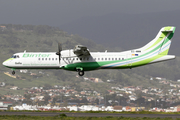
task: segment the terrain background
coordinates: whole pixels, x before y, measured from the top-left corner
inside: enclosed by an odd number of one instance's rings
[[[130,86],[159,87],[159,88],[164,87],[156,83],[156,81],[151,82],[150,77],[160,77],[175,81],[177,81],[180,77],[180,58],[178,54],[175,60],[167,61],[132,69],[120,70],[101,70],[86,72],[85,73],[84,77],[95,78],[99,78],[105,82],[101,83],[97,83],[85,82],[83,78],[76,77],[77,73],[69,71],[61,70],[28,70],[28,73],[20,73],[18,69],[16,72],[17,78],[13,78],[8,76],[3,73],[8,72],[12,73],[10,69],[6,68],[2,65],[0,67],[0,82],[4,82],[12,86],[17,86],[22,89],[25,87],[41,86],[66,85],[80,89],[86,88],[96,90],[101,92],[105,92],[109,88],[113,86],[123,85],[124,86]],[[98,44],[91,40],[80,36],[76,34],[69,34],[68,32],[64,31],[57,27],[53,27],[45,25],[21,25],[5,24],[1,24],[0,26],[6,26],[6,28],[0,30],[0,63],[11,57],[15,53],[22,52],[25,50],[28,52],[56,52],[58,48],[57,42],[61,42],[64,50],[67,49],[72,49],[75,45],[80,44],[87,46],[92,53],[97,51],[102,52],[106,50],[111,51],[121,52],[123,50],[129,50],[121,44],[116,47],[107,46],[102,44]],[[8,89],[8,85],[6,88],[0,88],[0,94],[16,94],[18,93],[23,94],[24,90],[13,91]],[[123,44],[129,44],[130,46],[134,46],[128,41],[123,38]],[[175,47],[178,42],[177,37],[173,41]],[[146,36],[148,32],[145,30],[140,34]],[[107,83],[107,80],[114,80],[114,83]],[[170,50],[171,52],[175,52],[172,47]],[[152,39],[147,38],[148,43]],[[136,43],[142,43],[138,39]],[[31,73],[37,73],[34,77]],[[175,36],[179,35],[175,33]],[[156,33],[159,31],[157,29]]]

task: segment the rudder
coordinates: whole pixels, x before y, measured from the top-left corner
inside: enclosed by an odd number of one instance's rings
[[[167,55],[171,44],[172,38],[174,34],[175,30],[175,27],[165,27],[163,31],[162,30],[162,34],[166,34],[166,37],[165,37],[163,42],[162,43],[161,48],[159,50],[159,55]]]

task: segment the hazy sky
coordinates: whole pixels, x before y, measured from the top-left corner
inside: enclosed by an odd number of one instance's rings
[[[151,12],[169,11],[174,10],[180,9],[179,4],[180,6],[180,0],[0,0],[0,24],[5,24],[9,23],[14,24],[32,24],[37,25],[41,24],[55,26],[59,26],[83,17],[90,16],[99,16],[112,13],[124,13],[135,14]]]

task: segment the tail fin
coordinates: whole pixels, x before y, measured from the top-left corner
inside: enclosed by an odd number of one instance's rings
[[[155,38],[150,42],[143,47],[139,49],[142,49],[140,50],[144,52],[157,51],[157,54],[162,55],[167,55],[171,44],[171,41],[175,31],[175,27],[171,26],[169,26],[165,27],[161,28],[161,29]]]

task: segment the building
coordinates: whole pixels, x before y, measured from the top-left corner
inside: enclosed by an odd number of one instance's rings
[[[8,102],[4,101],[5,102],[0,102],[0,110],[10,110],[11,105],[12,107],[12,102]]]

